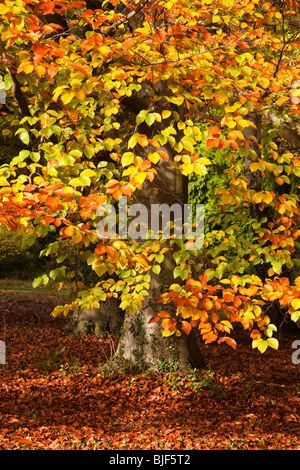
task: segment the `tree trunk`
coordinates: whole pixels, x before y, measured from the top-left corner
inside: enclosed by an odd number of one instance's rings
[[[205,361],[200,351],[195,332],[193,331],[188,335],[182,332],[182,337],[172,336],[165,339],[162,335],[162,328],[160,323],[149,323],[149,320],[162,308],[155,300],[162,290],[166,289],[174,282],[173,271],[175,264],[171,251],[167,251],[161,266],[161,271],[159,275],[152,272],[148,297],[144,301],[142,309],[133,315],[126,312],[123,331],[115,358],[109,366],[109,370],[122,364],[134,366],[139,370],[151,370],[159,373],[168,370],[179,370],[185,372],[191,367],[200,369],[205,367]],[[172,167],[172,153],[169,149],[170,161],[161,161],[157,166],[157,175],[153,184],[146,184],[139,197],[139,202],[146,206],[150,215],[151,204],[167,204],[171,206],[175,203],[184,204],[187,200],[187,179]]]
[[[94,334],[99,337],[104,337],[108,334],[112,334],[118,338],[124,321],[124,313],[120,308],[118,299],[112,297],[103,302],[102,301],[100,308],[94,308],[83,311],[79,308],[75,308],[71,318],[66,327],[66,329],[70,330],[78,335]]]

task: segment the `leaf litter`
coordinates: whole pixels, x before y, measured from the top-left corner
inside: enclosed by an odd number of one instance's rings
[[[148,372],[141,374],[128,371],[113,375],[99,374],[100,366],[109,360],[113,349],[109,339],[101,339],[94,335],[76,336],[65,328],[66,318],[53,318],[50,314],[57,301],[57,297],[45,294],[37,299],[36,295],[18,292],[16,296],[6,292],[1,299],[0,338],[6,345],[6,364],[0,366],[0,450],[32,449],[59,450],[237,450],[300,450],[300,366],[292,363],[292,342],[297,338],[291,335],[281,335],[279,351],[268,350],[264,355],[253,349],[242,331],[238,331],[238,346],[236,351],[225,345],[209,344],[200,346],[209,366],[205,371],[192,371],[187,376],[174,371],[156,376]]]

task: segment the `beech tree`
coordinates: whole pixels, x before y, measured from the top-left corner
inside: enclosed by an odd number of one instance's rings
[[[299,180],[300,24],[298,0],[275,1],[253,0],[172,0],[50,1],[4,0],[0,6],[1,62],[0,71],[6,92],[6,103],[1,105],[0,124],[2,142],[17,138],[22,147],[8,157],[0,170],[1,223],[13,230],[31,229],[28,244],[38,238],[56,235],[43,254],[56,257],[57,267],[34,281],[35,286],[52,283],[57,290],[67,287],[75,289],[76,295],[70,304],[57,307],[53,315],[101,310],[107,301],[115,312],[124,311],[124,326],[116,357],[129,360],[140,366],[162,371],[166,364],[185,370],[191,364],[201,368],[203,362],[197,337],[207,343],[215,341],[236,347],[232,328],[236,322],[249,332],[253,347],[263,352],[269,347],[279,348],[272,311],[277,308],[281,323],[287,316],[297,323],[300,317],[299,236]],[[151,207],[187,203],[188,177],[195,172],[201,179],[214,161],[214,148],[224,153],[228,186],[215,188],[216,215],[206,221],[203,247],[194,246],[189,238],[131,238],[117,232],[115,238],[98,236],[99,210],[109,204],[115,207],[125,198],[128,205],[139,202],[151,212]],[[89,289],[79,277],[84,262],[98,275],[98,282]],[[78,262],[76,269],[68,270],[67,253],[61,249],[63,241],[71,247]],[[203,148],[210,149],[211,159],[203,155]]]

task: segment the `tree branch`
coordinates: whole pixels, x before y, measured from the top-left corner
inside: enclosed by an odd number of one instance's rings
[[[11,81],[12,86],[12,90],[14,97],[15,98],[17,102],[22,115],[25,116],[30,116],[30,112],[28,106],[27,101],[21,89],[20,83],[16,77],[15,73],[14,73],[9,69],[8,69]]]
[[[112,24],[107,30],[103,32],[103,36],[108,36],[114,31],[122,24],[126,22],[129,22],[135,16],[148,4],[150,5],[154,3],[155,0],[140,0],[135,9],[131,11],[123,18],[121,18]]]
[[[268,118],[277,129],[282,132],[282,137],[294,148],[300,148],[300,136],[297,130],[293,129],[290,122],[285,121],[281,118],[277,117],[275,111],[270,111],[267,116]]]

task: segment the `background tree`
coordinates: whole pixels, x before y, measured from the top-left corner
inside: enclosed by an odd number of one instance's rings
[[[298,152],[299,56],[298,2],[291,0],[283,3],[257,0],[160,1],[29,2],[20,0],[13,5],[5,1],[1,5],[1,72],[7,92],[7,102],[1,112],[1,133],[4,140],[17,136],[25,147],[1,166],[1,222],[13,229],[33,223],[36,237],[44,237],[57,231],[60,238],[71,239],[77,250],[79,263],[86,262],[99,277],[99,282],[89,290],[64,264],[65,254],[60,254],[58,238],[45,249],[45,255],[57,255],[57,268],[35,280],[34,285],[53,281],[57,290],[72,282],[77,292],[74,302],[57,308],[53,314],[68,313],[72,308],[90,309],[111,298],[119,298],[121,309],[125,310],[125,330],[117,354],[146,367],[160,369],[173,359],[173,365],[185,370],[191,358],[198,367],[203,363],[194,332],[198,332],[205,342],[226,342],[235,348],[235,341],[230,335],[235,321],[251,332],[253,345],[263,352],[268,346],[279,347],[268,311],[275,301],[297,321],[300,315],[299,278],[295,270],[299,264],[299,161]],[[215,189],[217,212],[207,228],[202,252],[188,249],[186,240],[161,240],[99,239],[96,232],[98,207],[107,202],[115,204],[125,195],[130,203],[137,200],[146,204],[187,202],[187,178],[194,173],[203,177],[213,161],[200,153],[199,144],[223,152],[229,184]],[[199,262],[204,255],[210,260],[208,268]],[[288,185],[289,193],[279,190],[283,184]]]

